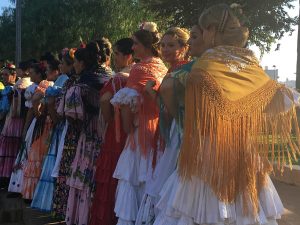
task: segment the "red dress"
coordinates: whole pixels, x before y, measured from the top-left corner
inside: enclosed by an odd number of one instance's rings
[[[114,212],[115,198],[115,194],[118,182],[118,180],[112,177],[122,150],[123,150],[125,143],[127,135],[123,130],[121,126],[118,126],[122,129],[116,129],[116,120],[112,120],[108,125],[107,123],[107,129],[105,135],[104,143],[102,144],[100,154],[96,166],[97,166],[95,179],[96,185],[96,192],[94,197],[92,206],[91,211],[90,225],[113,225],[117,224],[117,219]],[[104,93],[109,92],[113,94],[126,85],[126,77],[117,75],[107,83],[103,88],[100,93],[101,97]],[[117,132],[120,132],[120,142],[116,141]]]

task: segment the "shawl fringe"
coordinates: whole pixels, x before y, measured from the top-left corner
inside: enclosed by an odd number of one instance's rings
[[[188,179],[192,176],[197,176],[209,185],[220,200],[226,203],[233,203],[237,197],[241,195],[244,203],[243,210],[245,214],[257,214],[259,209],[258,202],[259,191],[264,185],[266,181],[266,175],[272,171],[272,163],[277,161],[278,169],[282,170],[286,164],[292,165],[292,158],[296,159],[299,154],[299,142],[300,138],[295,106],[291,105],[287,110],[285,103],[287,97],[292,101],[293,97],[291,92],[283,86],[272,80],[268,81],[265,85],[250,94],[235,101],[228,100],[222,93],[222,89],[208,73],[200,69],[195,69],[188,78],[188,87],[185,93],[185,109],[184,132],[182,147],[179,158],[179,173],[182,179]]]

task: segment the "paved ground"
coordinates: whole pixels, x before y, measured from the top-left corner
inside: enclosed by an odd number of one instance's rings
[[[20,199],[16,198],[6,199],[7,192],[0,190],[0,225],[61,225],[63,224],[52,219],[50,214],[44,213],[34,210],[30,209],[28,204],[26,204]],[[291,185],[278,181],[274,181],[274,184],[280,195],[286,210],[285,214],[282,219],[278,221],[279,225],[300,225],[300,187],[298,186]],[[3,210],[4,206],[9,210]],[[22,221],[20,222],[12,222],[14,221]]]
[[[273,181],[276,188],[278,192],[285,207],[285,214],[282,218],[282,219],[278,221],[279,225],[300,225],[300,187],[283,183],[278,181]]]

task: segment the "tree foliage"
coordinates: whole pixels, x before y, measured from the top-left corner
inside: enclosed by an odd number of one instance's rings
[[[160,28],[164,28],[172,26],[180,26],[189,28],[197,22],[199,16],[204,9],[214,4],[224,2],[230,4],[234,2],[242,5],[245,15],[248,19],[247,25],[250,30],[250,42],[257,45],[263,50],[270,50],[271,44],[277,41],[287,32],[292,32],[292,26],[297,23],[297,18],[291,18],[286,11],[292,7],[293,0],[177,0],[66,0],[22,0],[22,59],[38,57],[45,51],[58,51],[65,47],[77,47],[81,36],[85,42],[103,36],[109,37],[112,42],[122,37],[128,37],[136,30],[141,22],[147,20],[158,22]],[[11,8],[6,8],[0,18],[0,58],[14,59],[15,51],[15,9]]]
[[[145,20],[154,20],[155,14],[148,11],[140,6],[138,2],[130,0],[36,0],[22,0],[22,59],[28,58],[39,57],[44,51],[58,51],[65,47],[78,47],[80,42],[80,36],[85,42],[105,36],[113,42],[122,37],[128,37],[137,29],[139,24]],[[11,8],[6,8],[0,18],[0,56],[11,59],[14,59],[15,39],[15,9]]]
[[[247,19],[247,25],[250,31],[250,43],[257,45],[262,50],[269,51],[272,43],[273,43],[282,38],[285,33],[293,31],[292,26],[297,24],[298,18],[293,18],[288,15],[287,10],[293,7],[294,0],[154,0],[150,1],[146,0],[142,0],[143,4],[157,14],[163,16],[173,16],[173,20],[167,25],[172,26],[177,26],[190,27],[197,23],[199,16],[204,9],[212,5],[219,3],[226,3],[228,4],[237,3],[241,5],[245,16]]]

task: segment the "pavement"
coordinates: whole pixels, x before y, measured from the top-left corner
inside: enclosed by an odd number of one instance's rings
[[[7,192],[3,190],[0,190],[0,225],[62,225],[65,223],[58,221],[54,220],[51,216],[51,214],[31,209],[21,198],[7,198]],[[285,207],[285,212],[281,219],[277,221],[279,225],[300,225],[300,186],[293,185],[280,181],[273,179],[274,184],[278,192]]]
[[[278,220],[278,224],[281,225],[300,225],[300,186],[293,185],[282,182],[281,181],[273,180],[275,186],[277,190],[285,208],[285,212],[281,219],[282,220]]]

